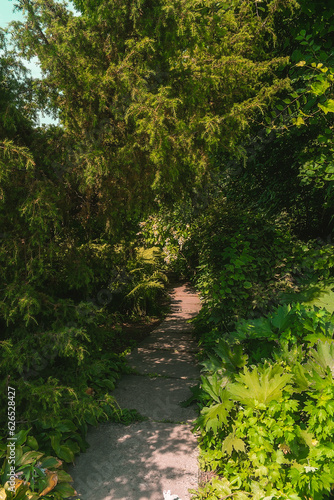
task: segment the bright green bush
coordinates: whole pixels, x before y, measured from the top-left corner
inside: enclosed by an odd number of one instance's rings
[[[218,477],[198,491],[194,498],[220,498],[223,493],[239,499],[308,499],[321,500],[328,495],[334,483],[333,447],[334,429],[334,317],[324,310],[303,306],[297,303],[290,306],[281,306],[267,317],[249,321],[243,320],[236,324],[235,332],[225,335],[224,340],[217,341],[203,365],[200,399],[201,413],[194,428],[200,433],[201,462],[203,469],[215,471]],[[260,340],[262,344],[253,349]]]

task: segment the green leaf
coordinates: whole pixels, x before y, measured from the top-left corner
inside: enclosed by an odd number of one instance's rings
[[[318,107],[322,110],[323,110],[326,115],[329,112],[333,112],[334,114],[334,101],[333,99],[329,99],[323,104],[318,103]]]
[[[49,456],[47,457],[46,457],[42,460],[41,461],[41,468],[49,469],[59,467],[61,464],[57,458]]]
[[[287,387],[288,382],[292,379],[292,375],[284,372],[283,368],[279,365],[267,365],[267,364],[261,367],[254,367],[252,371],[245,367],[244,369],[244,373],[236,376],[237,383],[228,384],[227,389],[230,394],[231,398],[253,407],[253,408],[260,404],[268,405],[271,401],[275,400],[277,401],[281,398],[283,389]]]
[[[303,120],[302,116],[298,116],[296,120],[295,121],[295,125],[299,127],[300,126],[304,125],[305,123],[304,118]]]
[[[226,451],[228,455],[232,454],[233,449],[238,452],[239,451],[244,452],[246,451],[246,447],[244,441],[239,438],[235,437],[235,432],[232,432],[227,436],[223,442],[222,449],[223,453],[224,452]]]
[[[30,427],[28,430],[22,430],[17,433],[14,437],[16,438],[16,445],[19,446],[23,444],[24,444],[31,429]]]
[[[30,448],[34,450],[38,450],[38,443],[34,436],[28,436],[27,440],[26,441],[26,445],[30,447]]]
[[[76,425],[70,420],[68,419],[64,419],[66,420],[63,420],[57,424],[56,429],[62,433],[69,432],[75,432],[77,429]]]
[[[311,91],[314,95],[319,96],[324,95],[326,91],[330,86],[330,83],[326,80],[325,79],[322,81],[318,81],[311,85]]]
[[[230,399],[228,392],[224,389],[220,397],[221,403],[213,405],[209,407],[205,407],[201,410],[201,414],[198,419],[198,423],[200,427],[205,428],[207,431],[211,429],[215,434],[219,428],[222,428],[223,424],[227,424],[227,419],[231,409],[233,408],[234,404]]]
[[[297,385],[300,390],[301,391],[305,391],[309,389],[311,384],[311,381],[307,378],[307,374],[309,374],[308,370],[302,365],[299,363],[295,363],[292,365],[292,369],[294,376],[296,385]]]
[[[58,433],[56,434],[51,435],[50,440],[51,438],[51,445],[54,450],[59,457],[58,453],[60,448],[60,445],[61,435]]]
[[[74,462],[75,455],[73,451],[67,446],[62,444],[58,450],[57,454],[59,457],[61,459],[68,463]]]
[[[54,492],[58,492],[61,493],[62,498],[68,498],[76,494],[76,492],[74,488],[67,483],[58,483],[53,490]]]
[[[291,309],[290,305],[285,304],[282,306],[278,307],[274,315],[272,316],[271,321],[272,325],[279,329],[280,332],[286,329],[291,323],[293,318],[292,317],[290,313]]]
[[[334,377],[334,340],[326,341],[327,342],[321,341],[317,343],[316,350],[312,349],[310,352],[310,358],[314,360],[315,366],[319,366],[325,370],[328,368],[330,369],[333,377]]]
[[[203,391],[209,394],[210,396],[215,402],[220,403],[226,399],[226,391],[225,387],[228,382],[228,378],[219,376],[216,372],[212,376],[202,377],[201,387]]]
[[[73,480],[70,474],[69,474],[63,470],[59,470],[58,472],[57,470],[58,482],[72,482]]]
[[[26,465],[36,461],[37,460],[43,456],[43,453],[36,451],[29,451],[25,453],[24,453],[21,458],[17,461],[17,465],[20,466]]]
[[[214,349],[216,355],[219,356],[224,367],[230,369],[234,370],[238,368],[241,368],[247,364],[248,355],[243,353],[243,346],[240,344],[235,344],[230,347],[226,341],[220,340],[216,347]],[[228,382],[228,379],[226,378],[223,383]],[[222,385],[222,379],[220,383]]]
[[[307,445],[310,449],[311,448],[314,446],[314,436],[309,432],[305,430],[303,430],[298,427],[297,428],[297,432],[299,435]]]

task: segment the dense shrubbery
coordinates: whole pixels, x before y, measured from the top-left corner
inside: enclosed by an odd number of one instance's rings
[[[21,478],[29,483],[17,482],[17,495],[7,494],[7,498],[36,498],[47,486],[51,476],[56,475],[58,483],[47,498],[65,498],[73,494],[73,489],[67,484],[70,479],[63,469],[59,460],[65,463],[73,462],[75,455],[87,448],[85,437],[88,427],[106,419],[127,423],[140,417],[134,411],[120,410],[110,393],[120,375],[128,370],[123,354],[130,346],[131,339],[123,338],[122,321],[134,320],[147,314],[159,314],[158,297],[163,293],[165,277],[159,270],[159,256],[155,257],[154,249],[149,251],[133,250],[133,257],[122,266],[118,265],[105,286],[96,293],[95,300],[90,297],[80,301],[70,298],[63,298],[47,295],[54,310],[41,308],[32,322],[8,329],[8,336],[3,335],[1,343],[1,381],[2,407],[7,406],[7,386],[15,387],[16,429],[29,429],[29,443],[20,437],[18,441],[16,466]],[[4,485],[9,465],[4,459],[7,449],[5,441],[3,445],[1,477]],[[0,424],[4,437],[7,433],[7,415],[3,411]],[[47,458],[48,454],[57,458]]]
[[[218,498],[232,494],[237,498],[273,498],[277,499],[300,498],[320,499],[330,492],[334,481],[333,454],[334,376],[334,321],[332,315],[321,309],[306,307],[296,303],[291,306],[280,306],[270,316],[251,321],[242,320],[236,323],[236,330],[223,336],[210,350],[208,359],[202,362],[203,368],[200,397],[202,409],[195,428],[200,431],[201,461],[206,470],[214,470],[217,476],[210,485],[206,485],[195,498]]]

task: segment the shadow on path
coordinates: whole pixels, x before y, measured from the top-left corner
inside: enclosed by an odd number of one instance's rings
[[[78,460],[77,467],[86,471],[84,476],[76,479],[75,486],[82,499],[89,500],[163,500],[163,490],[170,489],[184,500],[188,489],[197,487],[197,459],[196,444],[191,433],[189,426],[151,422],[141,422],[125,427],[119,424],[102,425],[90,433],[89,442],[94,448],[94,457],[87,453],[80,456]],[[178,482],[178,488],[176,493],[174,482]]]
[[[171,290],[171,312],[163,322],[144,340],[143,344],[128,356],[129,364],[137,371],[137,375],[124,375],[113,393],[121,408],[136,409],[150,420],[125,426],[120,424],[103,424],[88,433],[87,440],[91,447],[86,453],[80,455],[69,472],[74,480],[74,486],[78,493],[77,498],[84,500],[163,500],[163,490],[169,490],[184,500],[191,499],[187,489],[196,488],[198,483],[197,442],[191,431],[191,423],[196,416],[194,408],[182,408],[179,404],[191,395],[189,387],[195,384],[194,380],[200,376],[195,357],[196,344],[192,338],[192,327],[187,321],[195,316],[200,308],[199,298],[189,285],[184,284]],[[153,373],[158,374],[155,378],[147,377]]]

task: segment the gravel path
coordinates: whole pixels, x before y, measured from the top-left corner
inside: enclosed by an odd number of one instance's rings
[[[196,488],[198,483],[198,472],[196,439],[191,432],[191,422],[197,417],[194,407],[182,408],[179,404],[191,395],[189,388],[195,384],[200,375],[195,356],[197,348],[196,342],[192,338],[192,328],[187,321],[197,315],[200,309],[200,302],[196,293],[187,285],[175,287],[171,293],[171,312],[161,324],[128,357],[130,366],[135,370],[136,374],[123,376],[113,394],[121,408],[136,409],[149,420],[127,426],[112,423],[102,424],[97,428],[91,430],[87,437],[90,447],[86,453],[81,454],[69,472],[74,480],[74,486],[78,493],[77,498],[84,500],[163,500],[163,491],[169,490],[183,500],[190,500],[189,488]]]

